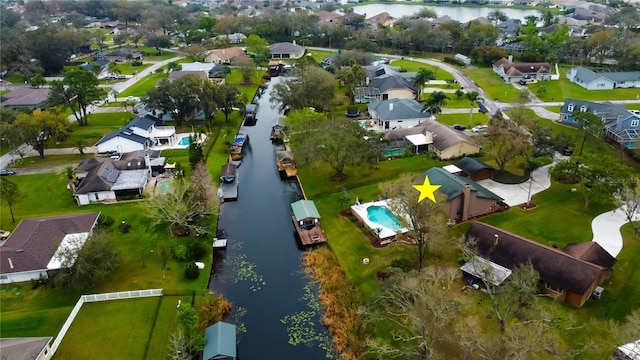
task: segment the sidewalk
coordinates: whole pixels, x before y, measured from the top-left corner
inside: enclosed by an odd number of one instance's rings
[[[599,215],[593,219],[591,226],[593,234],[593,241],[596,242],[610,254],[615,258],[619,254],[623,246],[623,240],[620,231],[621,227],[628,222],[624,210],[624,206]],[[633,217],[633,221],[640,221],[640,214],[635,213]]]

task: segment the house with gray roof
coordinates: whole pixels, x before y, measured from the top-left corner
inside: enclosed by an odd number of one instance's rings
[[[223,322],[217,322],[217,323],[205,329],[205,333],[206,343],[203,349],[203,360],[237,360],[236,326],[235,325]]]
[[[401,72],[399,67],[390,66],[386,64],[377,64],[379,65],[364,66],[367,73],[367,93],[376,95],[374,97],[377,101],[381,100],[400,99],[411,99],[415,98],[416,87],[412,80],[416,76],[416,72]],[[363,103],[368,101],[359,101]]]
[[[616,88],[640,88],[640,71],[594,71],[580,66],[572,69],[567,73],[567,78],[573,82],[588,90],[608,90]]]
[[[423,111],[423,106],[414,99],[396,99],[385,100],[368,104],[368,111],[371,119],[377,122],[379,126],[385,130],[390,130],[400,128],[412,128],[430,119],[432,115],[429,111]]]
[[[22,338],[0,338],[0,352],[3,358],[14,360],[41,360],[50,359],[52,355],[50,347],[50,343],[53,337],[24,337]]]
[[[111,133],[106,135],[96,143],[99,153],[106,153],[112,151],[116,151],[122,153],[146,149],[152,146],[160,146],[172,144],[177,138],[176,131],[174,126],[165,126],[163,121],[149,113],[140,115],[133,119],[124,127]]]
[[[115,62],[122,62],[130,60],[137,60],[142,61],[143,57],[142,53],[138,50],[125,48],[121,48],[115,50],[102,52],[97,55],[96,60],[104,60],[110,62],[114,61]]]
[[[600,103],[567,98],[561,108],[560,114],[560,121],[570,125],[578,126],[579,122],[573,118],[573,113],[577,111],[588,112],[595,114],[602,118],[603,124],[603,137],[608,140],[625,148],[630,149],[635,149],[640,148],[640,113],[634,111],[630,111],[621,105],[614,104],[608,101]]]
[[[32,109],[42,108],[46,106],[50,90],[47,88],[33,88],[29,86],[16,86],[13,90],[0,96],[0,106],[11,108],[20,108],[34,110]]]
[[[448,208],[449,218],[457,222],[463,222],[475,218],[495,213],[501,209],[499,203],[504,199],[467,177],[457,176],[442,168],[434,167],[422,174],[423,177],[428,176],[432,185],[440,185],[437,191],[446,196]]]
[[[214,37],[214,41],[222,41],[227,40],[232,44],[237,44],[242,43],[246,40],[247,36],[241,33],[233,33],[231,34],[227,34],[219,35]]]
[[[269,46],[270,53],[272,59],[297,59],[303,56],[306,50],[304,46],[298,45],[294,41],[293,43],[287,42],[275,43]]]
[[[514,63],[509,59],[503,58],[493,63],[493,71],[503,79],[506,83],[515,83],[523,79],[552,80],[551,68],[551,64],[546,62],[542,63]]]
[[[100,214],[96,212],[77,214],[37,218],[23,219],[0,248],[0,284],[29,281],[33,279],[48,278],[48,270],[56,270],[63,267],[61,254],[70,249],[79,249],[90,236]]]

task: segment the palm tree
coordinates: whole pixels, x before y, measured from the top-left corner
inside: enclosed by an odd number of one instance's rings
[[[121,71],[118,66],[118,64],[112,61],[107,65],[107,69],[110,73],[114,74],[118,74],[122,72]]]
[[[467,99],[469,99],[470,103],[470,108],[469,123],[469,127],[471,127],[472,123],[472,118],[473,112],[474,102],[478,100],[479,96],[479,93],[475,91],[469,91],[471,92],[467,92],[466,95]]]
[[[87,147],[84,139],[78,139],[75,143],[75,148],[78,149],[79,152],[82,157],[84,154],[84,149]]]
[[[366,81],[367,74],[365,69],[353,60],[351,60],[349,66],[342,67],[339,71],[337,77],[343,84],[347,89],[347,94],[350,99],[350,104],[355,104],[355,91],[356,87],[363,86]]]
[[[437,114],[441,112],[441,108],[447,104],[449,98],[443,91],[437,91],[432,93],[426,101],[422,111],[429,110],[433,114]]]
[[[91,71],[96,77],[100,74],[101,70],[101,66],[95,63],[91,65]]]
[[[416,100],[419,101],[421,100],[422,92],[424,85],[424,83],[430,80],[435,80],[435,75],[433,71],[429,69],[424,68],[420,68],[412,80],[413,83],[416,87]]]
[[[457,89],[454,94],[455,94],[455,95],[458,100],[462,100],[462,99],[465,95],[464,91],[460,89]]]
[[[75,181],[74,183],[75,177],[75,170],[74,166],[70,165],[68,165],[63,168],[62,173],[68,180],[69,182],[69,186],[71,191],[75,194]]]

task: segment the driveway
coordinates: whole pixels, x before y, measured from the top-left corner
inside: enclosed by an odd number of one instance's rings
[[[549,173],[549,168],[554,164],[550,164],[533,171],[530,180],[520,184],[502,184],[490,179],[478,181],[478,183],[504,199],[504,202],[510,206],[520,205],[529,201],[529,188],[531,191],[531,196],[544,190],[550,187],[551,183]]]
[[[614,257],[618,255],[622,249],[623,245],[623,240],[620,231],[621,226],[628,222],[625,213],[624,206],[599,215],[592,220],[591,226],[593,234],[593,241],[597,242],[598,244]],[[633,217],[633,221],[640,221],[640,214],[635,213]]]

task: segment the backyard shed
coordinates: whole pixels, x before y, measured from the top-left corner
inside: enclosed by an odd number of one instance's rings
[[[203,360],[233,360],[237,359],[236,325],[223,322],[217,322],[217,323],[205,329],[205,337],[207,341],[203,350]]]
[[[468,157],[464,157],[453,164],[463,171],[463,175],[470,178],[475,181],[492,178],[495,170],[494,168],[475,158]]]

